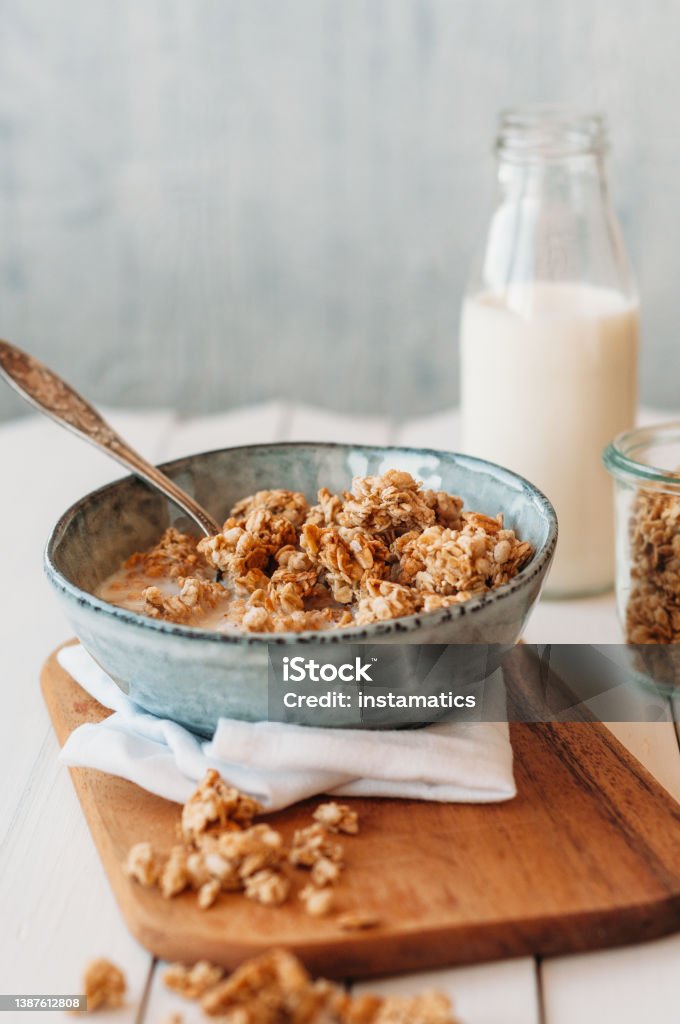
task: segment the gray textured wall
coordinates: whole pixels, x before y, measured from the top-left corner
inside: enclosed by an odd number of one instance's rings
[[[277,394],[345,409],[412,414],[450,405],[457,397],[457,318],[468,266],[487,214],[492,174],[490,147],[498,107],[538,99],[571,101],[607,110],[614,143],[612,174],[617,205],[639,279],[644,311],[643,398],[652,403],[676,405],[680,382],[680,338],[676,321],[680,203],[680,59],[680,3],[667,0],[275,0],[1,0],[0,10],[0,334],[36,352],[100,402],[174,404],[184,411],[220,409]],[[23,408],[4,387],[0,392],[0,417]]]

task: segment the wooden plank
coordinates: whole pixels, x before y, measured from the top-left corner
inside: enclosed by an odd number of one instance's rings
[[[206,1024],[210,1019],[205,1016],[196,1002],[188,1000],[169,990],[163,982],[163,974],[169,963],[165,961],[156,961],[154,966],[145,1013],[143,1020],[144,1024],[162,1024],[169,1019],[172,1012],[181,1014],[182,1024]]]
[[[389,422],[383,418],[367,416],[348,416],[312,406],[296,405],[292,410],[281,439],[295,441],[339,442],[352,444],[383,445],[391,443],[392,431]]]
[[[403,975],[397,978],[375,979],[352,986],[354,992],[375,992],[385,995],[410,995],[433,989],[445,992],[451,999],[457,1016],[466,1024],[540,1024],[535,962],[532,958],[526,957],[491,963]]]
[[[623,637],[617,616],[613,592],[583,599],[563,600],[541,599],[533,611],[524,633],[524,639],[530,643],[563,643],[618,644],[623,642]]]
[[[166,460],[193,453],[231,446],[265,443],[279,439],[282,433],[284,421],[289,415],[286,405],[281,402],[269,402],[237,409],[221,414],[175,421],[168,435],[164,438],[159,458]]]
[[[356,801],[364,824],[361,838],[346,846],[349,865],[340,893],[342,908],[372,906],[385,921],[378,929],[359,934],[341,934],[332,919],[307,919],[294,900],[276,910],[255,906],[240,897],[226,898],[206,915],[197,910],[191,894],[163,903],[155,893],[130,884],[119,867],[131,843],[147,838],[163,849],[173,845],[178,807],[142,791],[128,782],[88,770],[74,769],[73,779],[115,893],[133,933],[158,956],[189,960],[205,957],[230,967],[270,945],[285,945],[297,952],[315,972],[344,976],[360,976],[533,953],[552,954],[657,936],[680,926],[680,808],[599,723],[512,727],[519,797],[509,803],[493,805],[442,805],[403,801]],[[52,657],[43,674],[43,689],[60,743],[81,720],[97,721],[107,713],[78,687]],[[309,801],[270,818],[287,835],[309,819]]]
[[[539,1024],[535,961],[527,957],[473,966],[404,974],[390,978],[377,978],[351,986],[353,992],[373,992],[385,995],[407,995],[437,989],[448,994],[460,1019],[466,1024]],[[173,1012],[183,1014],[183,1024],[205,1024],[205,1018],[197,1005],[168,990],[161,979],[168,963],[159,961],[155,967],[144,1019],[150,1024],[162,1022]]]
[[[620,1024],[639,1024],[642,1020],[656,1024],[676,1024],[680,1018],[679,1001],[680,933],[662,939],[628,948],[614,949],[547,960],[541,966],[543,997],[546,1024],[599,1024],[609,1020]]]
[[[97,450],[41,417],[31,416],[3,426],[0,432],[0,462],[3,468],[3,501],[0,552],[5,580],[13,580],[12,613],[0,616],[0,645],[4,678],[11,683],[8,712],[0,716],[0,748],[11,770],[5,770],[0,791],[0,838],[19,800],[49,726],[35,685],[44,657],[63,637],[67,626],[42,569],[42,552],[50,530],[65,508],[88,491],[124,474],[119,466]],[[148,414],[120,412],[110,414],[110,420],[119,430],[152,459],[156,457],[160,440],[170,427],[171,415],[163,412]]]
[[[53,734],[48,736],[40,751],[0,849],[0,901],[2,924],[0,931],[0,991],[4,993],[35,994],[72,994],[82,992],[81,975],[87,961],[102,955],[117,963],[125,972],[129,987],[126,1011],[97,1015],[102,1024],[133,1024],[151,966],[151,957],[130,935],[111,892],[67,772],[57,764],[58,747]],[[73,1017],[57,1011],[49,1013],[26,1011],[16,1018],[22,1021],[74,1021]]]
[[[395,443],[414,447],[425,447],[448,451],[459,451],[460,429],[460,418],[459,409],[447,409],[427,416],[401,422],[397,427]]]
[[[607,950],[589,954],[548,959],[540,965],[540,976],[546,1024],[571,1024],[575,1019],[581,1024],[599,1024],[603,1020],[614,1020],[619,1024],[637,1024],[641,1019],[653,1021],[657,1024],[675,1024],[678,1018],[678,973],[680,962],[680,933],[663,939],[622,949]],[[617,737],[676,799],[680,800],[680,747],[678,737],[670,723],[608,723],[608,727]],[[677,723],[677,701],[671,701],[671,707],[675,706],[675,717]]]
[[[36,684],[41,662],[66,627],[42,571],[42,549],[51,526],[65,508],[85,492],[122,474],[122,470],[99,452],[43,419],[32,415],[2,426],[0,447],[5,493],[18,499],[4,502],[1,551],[4,570],[19,584],[12,600],[17,614],[3,616],[0,631],[3,674],[7,684],[7,706],[0,720],[0,745],[3,761],[0,813],[0,899],[2,922],[0,933],[0,992],[77,992],[81,970],[87,959],[99,953],[112,956],[124,966],[131,983],[132,1001],[139,999],[152,960],[129,935],[110,891],[66,772],[56,764],[57,749]],[[168,413],[105,412],[119,431],[153,459],[173,417]],[[44,1014],[22,1013],[21,1020],[44,1019]],[[134,1020],[134,1012],[118,1014],[116,1021]],[[56,1023],[62,1015],[55,1012],[49,1017]]]

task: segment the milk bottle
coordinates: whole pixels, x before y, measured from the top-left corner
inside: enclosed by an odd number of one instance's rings
[[[615,218],[608,201],[603,160],[605,127],[602,117],[577,115],[563,109],[539,107],[503,114],[498,139],[500,199],[489,228],[483,262],[463,304],[460,339],[463,451],[500,463],[520,473],[543,490],[555,506],[559,522],[559,541],[546,589],[550,596],[576,596],[609,589],[615,572],[611,484],[600,460],[602,449],[612,437],[633,424],[637,396],[638,302]]]

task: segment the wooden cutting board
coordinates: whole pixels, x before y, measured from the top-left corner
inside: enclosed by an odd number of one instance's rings
[[[312,920],[295,897],[279,908],[261,907],[237,894],[225,895],[209,912],[198,911],[193,893],[164,902],[156,891],[141,888],[124,877],[120,866],[133,842],[149,840],[162,851],[173,845],[180,808],[123,780],[93,770],[71,769],[73,782],[118,903],[134,936],[160,958],[192,962],[204,957],[231,969],[244,959],[273,946],[285,946],[299,955],[314,973],[347,978],[529,954],[545,956],[648,939],[680,929],[680,807],[600,723],[580,722],[565,724],[511,724],[518,795],[512,802],[488,805],[446,805],[400,800],[353,800],[362,824],[359,837],[343,837],[347,867],[338,890],[338,910],[367,909],[381,917],[380,927],[361,932],[342,932],[332,917]],[[42,689],[60,744],[82,722],[98,722],[108,714],[58,664],[54,653],[43,668]],[[287,836],[310,821],[313,800],[267,818]],[[509,688],[522,691],[522,651],[505,671]],[[306,881],[302,872],[293,872],[297,888]]]

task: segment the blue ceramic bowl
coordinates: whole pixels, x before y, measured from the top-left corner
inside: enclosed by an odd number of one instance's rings
[[[534,557],[510,583],[462,604],[387,622],[323,632],[227,635],[168,623],[116,607],[94,596],[97,586],[133,552],[151,546],[169,524],[188,531],[189,524],[176,507],[132,475],[86,495],[63,515],[51,533],[45,555],[46,573],[61,599],[67,618],[83,645],[126,694],[150,712],[172,719],[204,735],[211,735],[220,716],[255,721],[268,719],[268,644],[315,643],[331,653],[337,643],[454,644],[494,644],[498,657],[518,640],[550,565],[557,537],[556,515],[547,498],[526,480],[497,465],[467,456],[421,449],[312,443],[286,443],[229,448],[178,459],[163,466],[164,471],[203,504],[221,522],[237,500],[260,489],[283,488],[302,491],[313,501],[321,485],[337,492],[349,487],[353,476],[381,474],[391,468],[408,471],[426,487],[460,495],[469,509],[495,515],[502,510],[506,524],[534,546]],[[415,685],[406,647],[394,667],[394,684],[406,692]],[[390,722],[363,723],[355,710],[332,724],[376,727]],[[456,681],[463,684],[480,670],[463,657]],[[306,723],[305,712],[291,712],[291,720]]]

